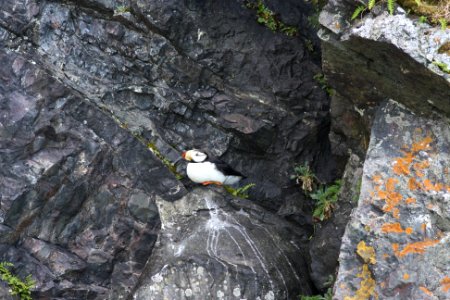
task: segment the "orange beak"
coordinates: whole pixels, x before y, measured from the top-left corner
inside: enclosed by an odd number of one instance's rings
[[[186,151],[183,151],[181,155],[183,159],[186,159]]]

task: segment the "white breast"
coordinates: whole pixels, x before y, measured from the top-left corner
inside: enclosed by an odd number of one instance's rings
[[[187,175],[193,182],[200,183],[210,181],[220,182],[224,184],[233,184],[238,182],[242,178],[239,176],[226,176],[216,168],[214,164],[210,162],[205,162],[203,163],[189,163],[187,166]]]

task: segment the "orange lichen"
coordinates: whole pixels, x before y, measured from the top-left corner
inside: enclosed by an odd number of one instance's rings
[[[403,276],[404,281],[405,280],[408,280],[410,277],[411,276],[407,273],[406,272]]]
[[[381,184],[382,180],[382,179],[381,175],[377,174],[378,175],[374,175],[372,178],[373,182],[377,184]]]
[[[399,212],[398,208],[396,208],[400,203],[402,199],[403,198],[401,194],[397,192],[395,192],[395,186],[398,182],[398,179],[394,178],[388,178],[385,184],[386,191],[380,190],[378,190],[378,197],[386,202],[386,204],[383,208],[383,211],[388,212],[392,212],[392,213],[395,218],[399,218]]]
[[[400,217],[400,210],[397,208],[393,208],[392,210],[392,214],[394,218],[399,219]]]
[[[392,248],[396,256],[400,255],[399,254],[399,244],[397,243],[393,243],[392,246]]]
[[[381,230],[385,233],[403,233],[404,231],[401,226],[400,223],[385,223],[387,224],[383,224]]]
[[[428,191],[433,189],[434,187],[434,186],[429,179],[425,179],[423,182],[423,185],[425,189],[426,190]]]
[[[442,183],[438,183],[434,184],[428,179],[425,179],[423,182],[424,189],[427,191],[439,191],[444,190],[444,185]]]
[[[383,233],[405,233],[410,234],[414,231],[413,230],[410,226],[405,229],[404,230],[400,224],[401,223],[386,223],[384,224],[383,224],[381,229]]]
[[[407,255],[407,254],[411,254],[415,253],[417,254],[421,254],[425,253],[426,248],[434,245],[440,242],[438,241],[440,240],[432,240],[428,239],[423,241],[407,244],[398,254],[399,257],[403,257]]]
[[[430,164],[428,160],[424,160],[426,161],[417,162],[413,164],[414,169],[417,170],[422,170],[427,168],[431,165]]]
[[[409,177],[408,184],[408,188],[412,191],[419,189],[421,189],[421,185],[417,182],[415,178],[411,177],[410,179]]]
[[[410,198],[412,197],[408,198],[405,200],[406,205],[407,204],[412,204],[416,203],[416,199],[414,198]]]
[[[393,170],[394,173],[398,175],[410,175],[409,166],[411,162],[407,160],[404,158],[397,158],[394,165]]]
[[[431,149],[430,148],[429,144],[434,140],[429,136],[428,136],[426,137],[420,141],[416,143],[413,143],[411,150],[416,153],[420,151],[427,150]]]
[[[373,247],[369,246],[366,245],[365,241],[360,241],[357,246],[357,254],[362,258],[365,263],[375,264],[376,263],[375,252]]]
[[[425,287],[424,286],[420,286],[419,289],[423,292],[429,296],[434,296],[432,292]]]
[[[441,288],[445,291],[443,292],[448,292],[450,288],[450,277],[446,276],[445,278],[444,276],[444,280],[443,278],[440,283],[441,284]]]
[[[415,170],[416,176],[420,177],[424,177],[425,176],[424,173],[423,173],[420,171],[416,170],[416,172]]]
[[[393,192],[395,190],[395,186],[398,182],[398,179],[394,178],[388,178],[386,182],[386,190],[389,192]]]

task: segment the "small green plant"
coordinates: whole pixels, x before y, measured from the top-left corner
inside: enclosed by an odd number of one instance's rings
[[[439,18],[438,21],[442,30],[445,31],[447,27],[447,20],[444,18]]]
[[[249,197],[248,192],[249,189],[254,187],[257,184],[251,183],[236,189],[230,186],[228,186],[224,185],[224,189],[230,194],[235,197],[246,199]]]
[[[428,21],[428,18],[427,17],[422,15],[422,16],[419,17],[418,22],[422,24],[425,23],[429,22]]]
[[[130,12],[130,7],[122,5],[115,7],[114,13],[115,15],[125,13]]]
[[[246,3],[246,7],[252,9],[256,10],[257,20],[258,23],[263,25],[270,29],[271,31],[276,32],[281,32],[288,36],[296,36],[298,33],[298,29],[293,26],[289,26],[280,21],[276,13],[267,7],[262,0],[258,0],[257,2],[247,1]]]
[[[450,70],[447,64],[442,62],[434,61],[433,60],[432,64],[436,65],[440,70],[448,74],[450,74]]]
[[[307,194],[313,191],[313,188],[317,179],[315,175],[312,171],[307,163],[305,163],[305,164],[294,167],[294,170],[295,174],[291,175],[291,179],[295,179],[297,184],[301,185],[302,190]]]
[[[314,47],[313,42],[309,39],[305,39],[305,45],[307,50],[311,53],[315,52],[314,51]]]
[[[326,78],[324,74],[320,73],[317,74],[312,77],[329,96],[333,96],[335,92],[335,90],[331,87],[329,86]]]
[[[353,20],[362,15],[362,13],[364,13],[367,9],[367,7],[362,5],[358,5],[360,6],[357,6],[353,13],[351,17],[351,20]]]
[[[336,179],[335,183],[327,187],[323,186],[318,189],[313,193],[309,194],[311,198],[316,201],[315,208],[313,212],[313,217],[315,220],[322,221],[328,219],[331,215],[334,208],[335,203],[337,202],[341,187],[341,181]]]
[[[390,14],[393,15],[394,11],[394,7],[396,0],[387,0],[387,7]]]
[[[300,300],[332,300],[333,294],[332,295],[332,290],[333,289],[329,288],[326,293],[322,296],[323,295],[305,296],[300,296]]]
[[[29,274],[24,281],[14,275],[10,272],[9,268],[13,267],[13,264],[8,262],[0,262],[0,275],[2,280],[8,283],[9,287],[11,290],[11,295],[15,295],[19,296],[21,300],[32,300],[31,295],[31,289],[35,287],[35,282]]]
[[[373,9],[377,1],[378,0],[369,0],[367,4],[368,5],[361,5],[357,6],[351,16],[351,20],[354,20],[368,10],[370,10],[369,11]],[[396,1],[397,0],[387,0],[387,8],[388,12],[392,15],[394,13],[394,9]]]

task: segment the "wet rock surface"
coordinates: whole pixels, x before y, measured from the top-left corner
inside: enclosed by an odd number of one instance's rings
[[[296,298],[297,293],[310,294],[311,288],[303,256],[308,255],[304,247],[305,226],[311,225],[310,208],[302,202],[304,197],[288,178],[295,164],[312,161],[322,177],[332,177],[334,166],[326,136],[329,128],[327,97],[312,77],[320,71],[319,62],[305,50],[304,39],[316,40],[307,29],[295,38],[273,33],[256,22],[255,12],[246,8],[241,1],[217,1],[206,4],[200,1],[70,1],[6,0],[0,8],[0,213],[0,261],[13,261],[21,278],[31,274],[38,283],[34,295],[37,299],[121,299],[147,293],[150,278],[163,269],[152,256],[160,230],[160,209],[188,199],[194,202],[204,200],[203,193],[184,186],[142,142],[150,143],[169,161],[175,161],[185,148],[205,148],[223,159],[258,185],[251,192],[251,199],[266,208],[231,206],[223,202],[231,200],[220,193],[210,194],[219,208],[207,208],[185,221],[190,226],[182,229],[203,232],[217,243],[223,243],[214,233],[225,236],[222,253],[208,253],[212,246],[203,244],[203,255],[184,253],[186,272],[178,269],[180,278],[167,275],[166,281],[184,287],[182,276],[203,267],[205,278],[214,278],[218,284],[204,291],[225,298],[237,295]],[[287,23],[304,28],[308,7],[297,1],[272,2],[273,7]],[[163,234],[155,251],[173,265],[175,260],[166,244],[176,243]],[[214,211],[227,230],[206,227]],[[250,233],[227,236],[228,225]],[[289,225],[266,209],[293,220],[298,226]],[[227,215],[233,216],[242,226],[227,219]],[[178,171],[183,171],[183,164],[178,164]]]
[[[135,294],[135,299],[290,299],[295,299],[299,294],[307,295],[311,293],[308,283],[306,258],[297,254],[304,252],[307,239],[307,231],[302,231],[276,216],[263,210],[250,201],[241,199],[233,199],[220,188],[211,190],[195,189],[190,194],[176,202],[157,201],[161,217],[162,229],[144,280]]]
[[[380,108],[375,118],[369,148],[365,162],[360,198],[357,209],[353,212],[342,242],[339,273],[335,286],[335,298],[340,299],[369,299],[375,297],[382,299],[449,299],[449,268],[450,180],[448,173],[450,133],[448,122],[441,118],[422,118],[394,101],[388,101]]]

